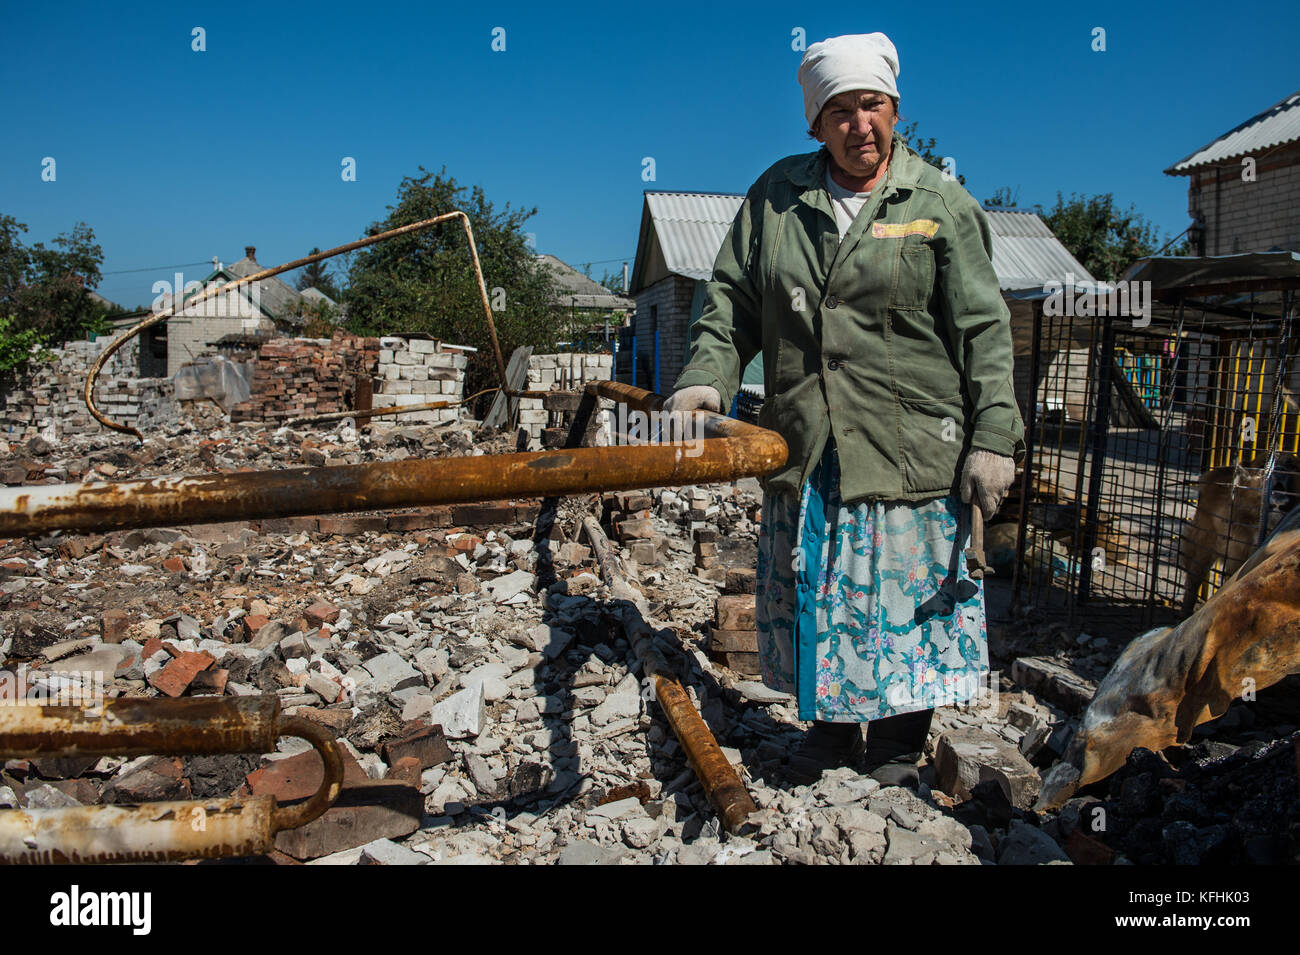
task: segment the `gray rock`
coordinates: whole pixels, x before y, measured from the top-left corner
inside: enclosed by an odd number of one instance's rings
[[[470,754],[465,759],[465,766],[475,787],[481,795],[488,796],[496,795],[497,787],[497,782],[491,773],[487,762],[483,757],[476,754]]]
[[[485,709],[486,705],[483,683],[476,686],[461,690],[436,704],[433,708],[430,719],[433,724],[441,725],[446,736],[459,739],[478,736],[482,730],[486,719]]]
[[[357,864],[362,865],[425,865],[431,861],[429,856],[397,844],[386,838],[380,838],[362,847]]]
[[[42,784],[27,790],[25,794],[26,808],[33,809],[55,809],[80,807],[82,804],[78,800],[48,784]]]
[[[394,651],[389,651],[370,659],[363,664],[364,669],[370,673],[374,681],[375,689],[381,692],[398,690],[413,686],[421,686],[425,683],[422,675]]]
[[[763,705],[767,705],[791,702],[795,698],[790,694],[771,689],[758,681],[740,681],[735,684],[735,688],[745,700]]]
[[[534,590],[536,583],[536,575],[524,570],[518,570],[488,582],[486,586],[493,599],[499,604],[507,601],[519,594]]]
[[[621,819],[630,815],[637,815],[642,816],[646,815],[644,808],[636,796],[623,799],[597,806],[589,810],[586,814],[588,818],[601,818],[611,820]]]
[[[997,861],[999,865],[1039,865],[1055,862],[1071,863],[1067,854],[1042,830],[1020,822],[1013,822],[1008,833],[999,843]]]
[[[615,865],[626,852],[622,847],[603,847],[598,844],[585,840],[576,840],[571,842],[560,851],[557,863],[561,865]]]
[[[941,844],[913,832],[890,823],[887,827],[886,835],[888,846],[882,864],[923,865],[933,864],[939,851],[943,848]]]
[[[996,780],[1014,806],[1024,809],[1030,809],[1038,795],[1042,781],[1037,772],[1014,745],[999,737],[976,727],[964,727],[942,733],[936,743],[935,770],[939,789],[962,800],[969,799],[975,786],[986,780]]]

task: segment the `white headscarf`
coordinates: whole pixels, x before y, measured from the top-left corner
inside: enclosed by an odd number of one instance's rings
[[[797,76],[803,90],[806,117],[810,128],[826,102],[839,93],[854,90],[868,90],[882,92],[898,99],[897,77],[901,71],[897,51],[885,33],[873,33],[832,37],[809,46],[803,55]]]

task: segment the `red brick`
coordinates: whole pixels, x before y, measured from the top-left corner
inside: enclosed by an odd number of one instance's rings
[[[475,535],[467,534],[462,534],[449,542],[454,551],[472,553],[483,540]]]
[[[318,600],[303,611],[304,617],[313,628],[338,621],[341,611],[328,602],[322,600]]]
[[[183,573],[185,570],[185,564],[183,558],[179,556],[165,558],[162,562],[162,568],[169,573]]]
[[[509,524],[515,522],[515,509],[513,505],[507,504],[468,504],[452,506],[452,518],[455,523],[470,525],[492,525]]]
[[[274,797],[281,803],[309,797],[320,788],[323,778],[323,765],[320,755],[313,750],[281,759],[270,761],[247,776],[246,784],[254,796],[269,795]],[[369,778],[348,750],[340,747],[343,762],[345,786],[367,782]]]
[[[433,726],[414,724],[401,735],[384,743],[380,749],[380,754],[390,766],[394,766],[404,758],[414,758],[418,760],[421,770],[450,760],[452,755],[440,726]]]
[[[320,533],[353,536],[368,532],[382,533],[387,530],[387,517],[367,517],[347,516],[345,517],[322,517],[318,520]]]
[[[649,518],[618,521],[616,527],[617,536],[622,540],[633,539],[650,539],[657,535],[652,522]]]
[[[148,683],[169,697],[180,697],[193,681],[198,673],[209,668],[216,662],[214,657],[206,651],[196,652],[185,652],[148,677]]]
[[[259,630],[271,621],[267,616],[259,614],[246,614],[241,620],[245,636],[245,640],[250,640],[255,637]]]
[[[118,609],[111,609],[104,612],[101,616],[101,639],[106,643],[116,644],[122,642],[125,638],[132,622],[126,611]]]

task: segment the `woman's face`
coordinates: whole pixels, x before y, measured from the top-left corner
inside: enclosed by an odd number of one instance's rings
[[[815,133],[818,140],[826,145],[832,157],[844,172],[867,180],[876,173],[889,150],[894,130],[898,120],[892,101],[888,95],[873,91],[851,91],[836,95],[823,107]]]

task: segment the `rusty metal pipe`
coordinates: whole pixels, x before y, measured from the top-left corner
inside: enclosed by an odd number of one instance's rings
[[[0,706],[0,758],[31,756],[206,754],[274,751],[279,736],[295,736],[309,741],[323,761],[322,784],[315,794],[301,803],[281,807],[272,796],[152,803],[136,807],[96,806],[62,810],[9,810],[0,812],[0,864],[150,861],[229,857],[269,852],[278,831],[299,827],[322,815],[338,797],[344,776],[342,759],[337,744],[324,728],[297,717],[282,717],[276,696],[173,700],[148,699],[113,700],[89,707],[19,704]]]
[[[350,418],[357,419],[388,415],[396,415],[426,410],[433,410],[464,405],[483,395],[499,390],[495,388],[487,388],[460,400],[442,400],[419,404],[334,412],[296,418],[286,422],[290,426],[296,426],[345,420]]]
[[[35,536],[59,530],[90,531],[325,514],[504,499],[723,481],[769,473],[784,463],[788,449],[777,433],[706,412],[702,414],[706,436],[694,454],[684,446],[649,445],[568,449],[486,456],[370,463],[354,465],[73,484],[15,487],[0,490],[0,537]],[[621,396],[629,386],[604,383],[588,386],[609,397]]]
[[[757,811],[757,807],[682,686],[679,678],[654,644],[654,632],[645,618],[648,609],[643,595],[633,585],[626,569],[594,516],[587,515],[582,524],[605,581],[618,602],[617,609],[622,625],[647,677],[651,678],[657,699],[690,764],[728,832],[734,834],[742,833],[750,814]]]

